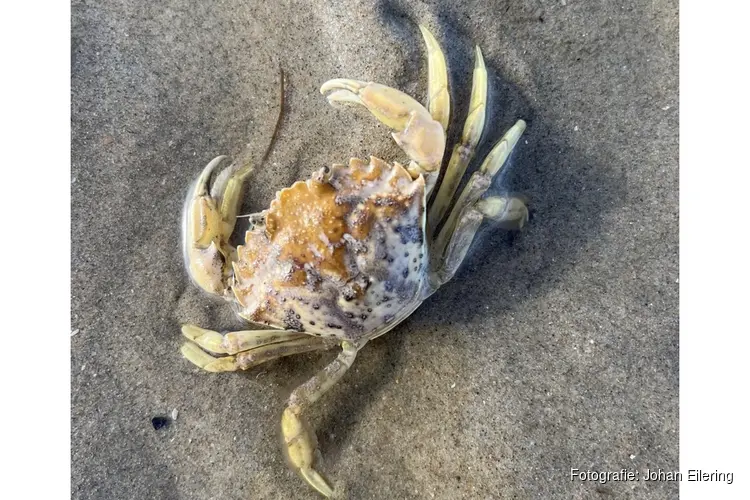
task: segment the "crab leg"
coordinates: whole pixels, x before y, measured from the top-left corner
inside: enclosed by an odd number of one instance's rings
[[[301,353],[332,348],[335,344],[315,337],[288,330],[264,330],[231,332],[224,335],[217,332],[200,328],[193,325],[183,325],[183,335],[189,339],[181,348],[182,354],[193,363],[206,371],[215,372],[245,370],[274,359]],[[206,350],[218,354],[232,354],[228,356],[216,357],[206,352]]]
[[[434,248],[437,255],[442,255],[439,272],[440,282],[445,282],[452,277],[466,253],[484,217],[503,223],[506,227],[520,229],[528,219],[528,212],[524,200],[518,197],[492,197],[479,201],[490,186],[494,177],[500,172],[525,129],[526,123],[520,119],[503,137],[489,154],[478,171],[474,173],[466,185],[434,243]]]
[[[314,468],[314,454],[317,446],[315,435],[302,415],[303,411],[313,404],[337,382],[342,378],[355,359],[359,347],[349,342],[345,341],[341,343],[342,351],[337,358],[316,375],[293,391],[289,398],[287,405],[282,415],[281,426],[284,443],[284,451],[290,465],[309,484],[326,498],[330,498],[333,494],[333,490],[326,481]]]
[[[428,102],[427,107],[433,119],[441,124],[444,131],[447,130],[450,118],[450,95],[448,89],[448,80],[446,60],[443,52],[438,42],[429,30],[422,25],[419,25],[428,53]]]
[[[211,330],[201,328],[191,324],[184,324],[181,329],[184,336],[204,349],[212,353],[221,354],[235,354],[239,352],[287,340],[311,337],[308,335],[291,330],[250,330],[230,332],[224,334]]]
[[[439,189],[428,215],[428,223],[433,231],[443,218],[454,196],[460,182],[469,164],[474,156],[476,147],[481,137],[484,128],[486,113],[487,89],[487,72],[480,48],[475,46],[475,62],[469,112],[465,123],[460,142],[454,146],[452,154]]]

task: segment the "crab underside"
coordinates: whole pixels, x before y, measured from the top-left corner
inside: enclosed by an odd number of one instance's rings
[[[364,344],[401,323],[429,296],[454,275],[485,217],[519,230],[528,219],[528,211],[521,197],[484,195],[526,128],[521,119],[501,138],[452,204],[460,181],[472,159],[484,127],[487,91],[487,74],[481,52],[477,46],[469,113],[459,143],[454,148],[438,191],[428,206],[440,174],[450,110],[445,56],[432,33],[420,26],[428,52],[429,78],[427,108],[401,91],[378,84],[346,79],[329,80],[320,88],[330,102],[362,105],[393,131],[393,138],[410,159],[406,166],[372,157],[367,161],[352,158],[347,165],[333,165],[279,192],[268,210],[253,215],[243,244],[234,249],[230,244],[244,184],[252,169],[249,165],[233,164],[217,175],[209,190],[210,180],[225,157],[218,157],[207,165],[189,194],[185,211],[184,250],[189,275],[200,288],[234,303],[240,316],[252,323],[270,326],[275,329],[235,331],[223,334],[188,324],[181,329],[189,341],[180,349],[185,357],[208,372],[247,369],[275,358],[340,346],[342,351],[334,361],[292,393],[281,418],[284,452],[292,468],[323,496],[332,497],[334,490],[314,468],[315,437],[301,414],[343,376]]]

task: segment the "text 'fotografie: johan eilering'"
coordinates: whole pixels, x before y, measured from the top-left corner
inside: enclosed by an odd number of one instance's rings
[[[576,480],[597,482],[604,484],[608,482],[627,481],[681,481],[685,480],[698,482],[702,481],[709,482],[723,482],[727,484],[733,484],[733,472],[720,472],[717,470],[710,472],[699,469],[689,469],[685,475],[679,471],[656,469],[644,469],[643,471],[635,469],[623,469],[616,471],[604,471],[571,469],[570,476],[571,481]]]

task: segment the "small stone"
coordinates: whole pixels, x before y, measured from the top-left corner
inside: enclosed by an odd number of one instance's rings
[[[153,426],[155,430],[159,430],[168,426],[169,424],[169,420],[167,417],[163,416],[156,416],[151,419],[152,426]]]
[[[171,413],[171,417],[173,421],[176,421],[178,416],[178,410],[175,408],[174,408]]]

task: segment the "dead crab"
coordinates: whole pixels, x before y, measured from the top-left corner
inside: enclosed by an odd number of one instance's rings
[[[230,244],[243,184],[251,168],[234,166],[219,174],[209,191],[209,179],[224,157],[209,162],[189,194],[185,214],[184,250],[190,277],[201,289],[235,303],[239,316],[250,322],[275,328],[220,333],[187,324],[181,330],[189,340],[181,349],[184,356],[203,369],[214,372],[247,369],[274,358],[339,346],[339,357],[291,393],[281,419],[284,450],[291,467],[319,492],[329,498],[334,491],[314,468],[315,439],[302,414],[345,374],[359,351],[368,341],[390,331],[417,309],[421,303],[454,275],[485,217],[519,229],[529,218],[524,201],[518,197],[483,196],[526,128],[520,119],[501,139],[463,189],[439,232],[434,232],[443,219],[480,138],[485,122],[487,74],[481,52],[477,46],[470,109],[459,145],[455,146],[442,183],[431,205],[427,205],[440,174],[450,109],[445,56],[433,35],[425,27],[420,27],[428,52],[429,79],[427,108],[399,90],[358,80],[334,79],[320,87],[331,103],[354,103],[366,107],[378,120],[395,131],[392,136],[410,160],[406,166],[372,157],[367,161],[351,159],[348,165],[336,164],[279,192],[268,209],[251,217],[251,226],[245,235],[245,244],[234,249]]]

